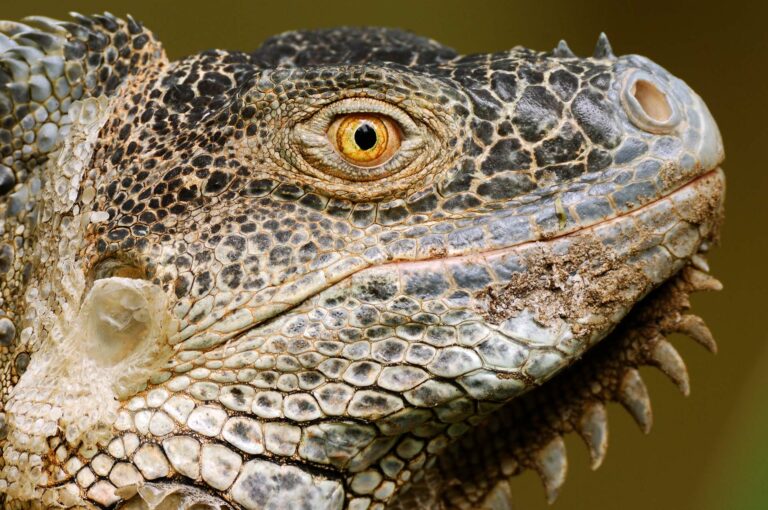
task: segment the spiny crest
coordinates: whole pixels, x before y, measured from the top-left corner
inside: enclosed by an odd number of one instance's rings
[[[616,57],[607,36],[604,32],[599,35],[592,57],[596,59],[602,59],[615,60]],[[552,55],[557,58],[577,58],[577,56],[571,49],[565,40],[560,40],[556,47],[552,51]]]
[[[689,336],[713,353],[717,350],[712,334],[701,317],[688,314],[678,316],[664,325],[656,336],[640,341],[640,349],[623,369],[617,388],[611,392],[606,400],[620,402],[645,434],[649,433],[652,427],[653,417],[650,397],[646,386],[637,368],[644,365],[656,367],[669,377],[685,397],[690,393],[689,376],[683,357],[664,336],[673,333],[681,333]],[[597,469],[601,465],[606,453],[608,444],[608,420],[604,400],[599,395],[588,398],[578,411],[565,413],[566,420],[585,442],[589,451],[592,470]],[[565,480],[567,465],[565,445],[562,438],[563,431],[554,435],[551,440],[542,447],[534,448],[532,464],[522,463],[531,467],[540,475],[550,503],[554,502]],[[688,292],[719,290],[723,287],[715,278],[690,265],[684,270],[676,283],[684,293],[677,298],[679,305],[686,309]],[[702,267],[703,256],[699,254],[697,266]]]

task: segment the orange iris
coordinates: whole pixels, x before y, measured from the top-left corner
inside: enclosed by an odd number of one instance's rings
[[[400,130],[395,121],[385,116],[366,113],[356,113],[343,115],[334,120],[328,131],[329,139],[339,153],[350,163],[357,166],[368,167],[377,166],[389,160],[400,146]]]

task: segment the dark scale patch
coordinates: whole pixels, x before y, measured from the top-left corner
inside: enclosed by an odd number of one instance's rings
[[[304,190],[300,187],[295,185],[289,184],[282,184],[277,187],[274,191],[273,195],[277,198],[288,201],[294,201],[304,195]]]
[[[584,164],[578,163],[580,164],[573,164],[553,165],[537,170],[535,174],[537,181],[544,183],[548,185],[560,182],[566,182],[574,179],[584,173],[586,169]]]
[[[587,159],[587,169],[590,173],[597,172],[606,168],[612,163],[612,158],[609,152],[599,148],[591,150]]]
[[[222,94],[233,86],[231,79],[227,76],[218,72],[209,72],[204,74],[203,78],[200,81],[197,86],[199,93],[205,96],[217,96]]]
[[[429,299],[436,298],[443,294],[451,285],[446,280],[444,275],[435,272],[423,271],[424,272],[414,273],[407,275],[406,288],[406,294],[418,299]],[[417,320],[416,316],[413,320]]]
[[[481,205],[481,201],[474,195],[466,193],[462,193],[454,196],[445,201],[443,205],[443,209],[448,212],[461,212],[473,209]]]
[[[355,297],[364,302],[385,302],[395,296],[398,290],[398,286],[395,282],[385,278],[372,278],[355,287]]]
[[[377,358],[381,361],[386,362],[399,359],[404,355],[406,347],[404,343],[395,341],[385,340],[380,343],[376,351]]]
[[[517,83],[517,79],[515,75],[505,72],[497,72],[499,71],[493,73],[491,80],[491,89],[502,102],[511,102],[516,98]]]
[[[14,190],[16,183],[16,178],[12,170],[7,167],[0,165],[0,197],[7,194]]]
[[[385,225],[391,225],[400,222],[408,216],[408,210],[404,205],[400,204],[393,207],[389,207],[379,206],[378,211],[378,219],[380,224]]]
[[[516,174],[508,174],[496,176],[482,183],[478,188],[478,194],[484,197],[495,200],[508,199],[521,195],[534,189],[535,184],[529,175],[522,173]]]
[[[595,87],[601,90],[606,91],[609,89],[611,81],[610,75],[606,73],[600,73],[590,79],[590,84]]]
[[[501,111],[501,104],[488,90],[483,90],[467,89],[466,91],[472,101],[472,105],[474,114],[481,119],[486,120],[493,121],[498,119]]]
[[[378,319],[378,313],[376,309],[371,306],[365,305],[361,306],[354,311],[354,316],[357,322],[363,327],[372,325],[376,323]]]
[[[527,82],[531,84],[538,84],[543,82],[544,78],[544,74],[539,68],[533,67],[529,64],[524,62],[519,68],[518,73],[521,78]]]
[[[621,136],[621,130],[608,104],[601,94],[588,90],[584,90],[577,94],[571,105],[572,113],[582,129],[592,141],[607,148],[612,148],[619,144]]]
[[[476,136],[481,142],[483,145],[488,146],[492,143],[494,135],[494,126],[490,122],[484,121],[479,121],[473,120],[472,124],[472,128]]]
[[[206,181],[204,188],[204,192],[207,194],[217,194],[221,192],[226,188],[230,181],[231,174],[217,170],[210,174],[210,177]]]
[[[269,254],[269,263],[273,266],[286,267],[289,263],[291,258],[292,252],[292,248],[285,246],[279,246],[272,249]]]
[[[316,194],[311,193],[303,196],[299,201],[302,205],[311,209],[319,211],[325,207],[326,202],[323,198]]]
[[[581,155],[584,150],[584,137],[570,124],[566,124],[555,137],[542,141],[534,150],[537,166],[544,166],[576,160]]]
[[[241,193],[253,197],[263,196],[271,192],[277,185],[276,181],[269,179],[258,179],[250,181]],[[217,177],[218,182],[208,182],[212,187],[212,193],[219,191],[226,185],[226,181],[229,179],[228,175],[222,172],[214,172],[211,178]]]
[[[377,211],[374,204],[359,204],[353,211],[350,219],[353,225],[360,227],[366,227],[372,224],[375,220]]]
[[[526,141],[537,141],[542,139],[560,120],[563,108],[562,103],[550,92],[544,86],[529,86],[524,91],[515,108],[513,122]]]
[[[174,292],[177,298],[182,298],[188,295],[190,291],[192,284],[192,280],[191,276],[187,275],[180,275],[174,283]]]
[[[209,271],[204,271],[195,276],[193,287],[193,292],[196,297],[200,297],[206,295],[211,289],[213,280],[211,275]]]
[[[481,172],[487,176],[491,176],[500,172],[527,170],[530,166],[532,160],[529,152],[521,147],[520,141],[516,139],[502,139],[495,144],[490,150],[488,155],[483,161],[481,165]]]
[[[434,193],[430,192],[413,200],[407,204],[408,209],[413,213],[425,213],[434,211],[438,204],[438,198]]]
[[[299,248],[298,253],[298,261],[302,263],[308,262],[312,260],[316,257],[318,252],[316,244],[313,242],[308,242]]]
[[[558,96],[562,100],[566,102],[571,100],[571,99],[578,89],[579,84],[579,80],[576,76],[564,69],[559,69],[552,73],[549,78],[549,83],[553,90]]]

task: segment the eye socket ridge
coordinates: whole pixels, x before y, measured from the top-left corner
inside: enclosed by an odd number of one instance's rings
[[[417,122],[401,108],[377,99],[365,97],[343,99],[325,106],[306,121],[295,126],[294,133],[294,142],[298,151],[309,165],[311,173],[339,178],[345,181],[362,182],[374,181],[403,171],[417,158],[428,140],[428,128]],[[359,133],[358,129],[365,125],[373,132]],[[367,135],[360,140],[362,146],[355,141],[356,135]],[[375,140],[370,139],[370,134],[375,134]]]

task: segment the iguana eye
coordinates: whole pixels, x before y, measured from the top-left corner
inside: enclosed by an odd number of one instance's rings
[[[402,108],[378,99],[363,97],[342,99],[322,107],[310,117],[297,124],[291,132],[291,146],[303,157],[299,167],[309,174],[326,180],[330,177],[345,182],[371,182],[394,175],[409,176],[424,168],[425,160],[435,152],[425,152],[424,148],[437,141],[429,127],[425,123]]]
[[[379,165],[391,159],[400,146],[401,132],[396,122],[387,116],[361,113],[338,116],[329,127],[328,136],[335,149],[351,164],[364,167],[370,167]]]

